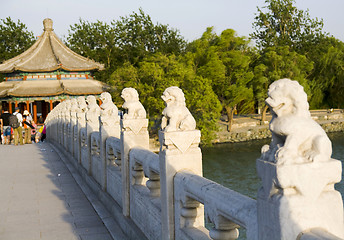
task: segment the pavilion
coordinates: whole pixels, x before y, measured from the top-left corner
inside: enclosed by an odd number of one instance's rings
[[[30,48],[21,54],[0,64],[0,72],[5,75],[5,81],[0,83],[0,100],[2,108],[7,107],[11,113],[18,105],[22,111],[26,109],[32,113],[35,122],[37,122],[37,116],[42,115],[44,119],[49,112],[60,102],[66,99],[80,96],[93,95],[97,96],[109,88],[103,83],[92,78],[94,71],[104,70],[104,65],[79,55],[74,52],[65,45],[57,36],[53,30],[53,24],[52,20],[47,18],[43,20],[44,32]]]

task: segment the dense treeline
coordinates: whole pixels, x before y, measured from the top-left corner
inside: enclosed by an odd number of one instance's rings
[[[120,93],[124,87],[134,87],[139,91],[141,100],[147,109],[153,130],[158,127],[161,112],[164,106],[160,97],[165,88],[174,85],[182,88],[186,96],[187,104],[197,121],[198,127],[202,130],[203,141],[210,141],[216,129],[216,123],[222,113],[228,115],[230,131],[234,111],[240,114],[259,112],[264,114],[267,109],[264,103],[269,83],[281,78],[289,78],[300,81],[308,95],[311,108],[344,108],[344,43],[324,32],[322,20],[312,19],[307,11],[300,10],[295,7],[295,0],[265,0],[266,7],[258,8],[250,38],[238,36],[234,29],[227,29],[217,36],[212,27],[207,28],[200,38],[187,43],[178,31],[160,23],[154,24],[149,16],[142,9],[109,24],[101,21],[89,22],[81,19],[70,27],[65,43],[75,52],[105,64],[106,70],[96,73],[96,78],[112,86],[112,97],[119,107],[122,103]],[[20,20],[16,23],[9,18],[0,21],[0,61],[15,56],[33,43],[33,35]]]

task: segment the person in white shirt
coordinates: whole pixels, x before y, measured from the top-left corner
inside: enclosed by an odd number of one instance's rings
[[[15,111],[13,114],[14,115],[17,117],[18,121],[20,124],[20,126],[16,128],[13,128],[14,138],[14,144],[17,145],[19,141],[20,145],[23,145],[22,127],[22,123],[23,119],[22,114],[19,112],[21,108],[17,107],[16,106]]]

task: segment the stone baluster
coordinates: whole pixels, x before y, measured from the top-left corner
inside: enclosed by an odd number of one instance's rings
[[[147,176],[149,179],[146,183],[147,188],[150,190],[150,196],[156,198],[156,197],[160,197],[160,178],[159,174],[152,172],[154,171],[149,171],[147,175]]]
[[[59,117],[58,130],[59,132],[58,137],[59,135],[59,140],[58,142],[62,145],[63,145],[64,135],[64,126],[65,106],[65,102],[60,102],[61,106],[59,110]]]
[[[131,174],[133,178],[133,185],[141,185],[144,181],[144,174],[143,167],[142,165],[137,163],[138,162],[135,162],[132,167]]]
[[[197,215],[197,209],[201,206],[199,205],[201,204],[193,199],[185,197],[184,201],[181,201],[182,205],[182,207],[180,212],[181,217],[179,221],[180,221],[180,228],[183,228],[194,227],[194,225],[197,220],[196,221]]]
[[[209,232],[210,237],[215,240],[234,240],[238,238],[239,236],[239,229],[238,231],[239,226],[231,221],[219,215],[216,215],[215,219],[211,219],[214,224],[214,226]]]
[[[74,98],[72,99],[71,100],[70,117],[69,133],[69,138],[68,149],[70,153],[74,156],[74,146],[75,136],[74,132],[76,124],[77,124],[77,116],[78,104],[76,99]]]
[[[77,98],[78,108],[76,114],[77,120],[76,129],[74,134],[76,135],[75,138],[77,139],[74,143],[74,149],[75,149],[74,153],[78,163],[81,163],[81,146],[82,142],[81,129],[85,129],[86,127],[86,120],[87,104],[85,100],[85,97],[81,96]],[[86,138],[85,140],[85,145],[86,143]]]
[[[68,149],[69,139],[70,134],[69,131],[70,120],[70,116],[71,100],[67,99],[69,100],[64,101],[65,105],[64,114],[63,133],[63,145],[66,150]]]
[[[331,158],[332,151],[331,143],[323,129],[311,118],[308,108],[307,96],[302,87],[298,82],[287,79],[281,79],[270,85],[266,102],[272,112],[272,119],[270,123],[270,129],[272,133],[272,140],[270,144],[263,147],[261,156],[257,161],[257,172],[262,181],[262,185],[258,192],[257,206],[258,216],[258,233],[259,239],[296,239],[301,232],[314,228],[321,228],[335,235],[340,238],[344,238],[343,217],[343,201],[340,193],[334,189],[334,184],[340,181],[342,169],[341,162]]]
[[[182,90],[177,87],[170,87],[165,90],[161,98],[165,101],[166,107],[163,112],[163,116],[161,126],[161,131],[159,131],[160,150],[159,154],[160,168],[161,199],[162,215],[162,239],[174,239],[174,226],[175,222],[174,209],[174,199],[173,195],[174,191],[173,180],[176,173],[181,170],[187,170],[202,177],[202,155],[199,146],[201,134],[199,130],[195,130],[196,123],[193,117],[185,105],[185,99]],[[198,221],[197,226],[204,226],[203,219],[204,211],[203,206],[198,208],[196,220]]]
[[[137,147],[141,147],[149,149],[148,119],[146,117],[146,112],[143,106],[139,100],[139,96],[136,90],[132,88],[125,88],[122,92],[121,96],[125,101],[122,107],[127,111],[123,116],[121,123],[122,127],[121,138],[121,155],[122,191],[123,215],[128,217],[130,214],[130,180],[129,153],[131,148]]]
[[[106,170],[107,165],[106,150],[106,139],[109,137],[113,137],[120,138],[120,119],[118,113],[118,109],[112,101],[111,95],[107,92],[103,92],[100,97],[102,103],[100,107],[101,111],[99,120],[100,122],[99,126],[100,126],[99,130],[100,136],[100,158],[102,162],[101,173],[102,178],[101,181],[101,186],[103,190],[106,190],[107,183]],[[116,164],[119,164],[118,159]]]
[[[120,170],[121,168],[121,164],[122,164],[120,152],[119,154],[115,149],[108,145],[108,148],[106,150],[106,158],[108,162],[107,164],[110,165],[117,166]]]

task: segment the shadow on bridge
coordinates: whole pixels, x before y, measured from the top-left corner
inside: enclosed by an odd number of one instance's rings
[[[0,145],[0,207],[0,239],[105,239],[112,239],[110,234],[83,192],[64,163],[54,151],[48,143],[40,143],[20,146],[6,145]]]

